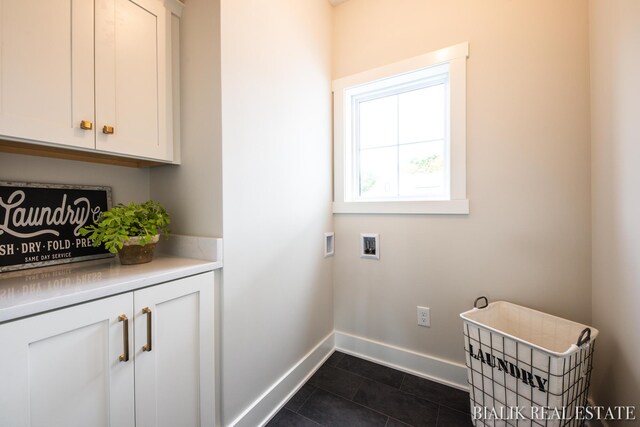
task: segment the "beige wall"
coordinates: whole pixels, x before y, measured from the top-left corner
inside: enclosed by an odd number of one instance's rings
[[[592,177],[593,253],[593,323],[600,331],[599,342],[596,347],[593,392],[597,403],[603,405],[634,405],[640,409],[640,366],[637,361],[640,350],[640,242],[638,238],[640,234],[640,168],[637,163],[640,158],[640,80],[640,57],[637,52],[640,39],[640,3],[636,0],[590,0],[591,59]]]
[[[323,233],[332,228],[331,203],[330,29],[331,9],[327,0],[281,0],[277,1],[223,0],[221,4],[223,173],[225,261],[224,270],[222,328],[222,416],[224,425],[229,425],[263,393],[333,330],[331,259],[323,259]]]
[[[172,216],[172,233],[211,237],[222,237],[222,165],[220,67],[220,0],[188,0],[181,19],[180,59],[181,95],[181,166],[161,166],[151,170],[151,197],[163,204]]]
[[[141,202],[149,199],[149,170],[98,164],[50,158],[0,153],[0,180],[47,183],[87,185],[97,185],[112,186],[113,203]]]
[[[476,296],[486,295],[492,300],[507,300],[581,322],[591,322],[589,84],[587,1],[578,0],[509,1],[505,0],[351,0],[334,8],[333,45],[333,78],[338,78],[468,40],[470,48],[467,81],[467,186],[471,212],[468,216],[335,215],[336,253],[334,268],[335,329],[455,362],[463,362],[462,327],[458,314],[469,308]],[[358,258],[358,235],[364,232],[381,233],[381,260],[375,261]],[[430,306],[432,310],[432,328],[417,327],[416,305]]]

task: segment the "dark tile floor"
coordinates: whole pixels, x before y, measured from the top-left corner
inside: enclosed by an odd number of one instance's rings
[[[267,425],[267,427],[376,427],[428,426],[451,427],[463,427],[472,426],[469,411],[469,396],[466,392],[335,351],[331,356],[302,388],[295,394]]]

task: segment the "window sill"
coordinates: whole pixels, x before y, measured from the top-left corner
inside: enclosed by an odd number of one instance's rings
[[[469,214],[469,199],[460,199],[458,200],[418,201],[371,202],[333,202],[333,213],[337,213],[355,214],[359,213],[368,214]]]

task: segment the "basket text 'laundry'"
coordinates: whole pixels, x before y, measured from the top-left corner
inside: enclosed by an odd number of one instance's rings
[[[546,392],[546,384],[548,380],[535,375],[531,372],[517,366],[510,362],[492,355],[488,352],[484,352],[484,354],[480,348],[475,355],[474,353],[473,345],[469,344],[469,352],[470,356],[479,361],[508,374],[515,378],[523,381],[523,383],[532,387],[538,389],[542,392]]]

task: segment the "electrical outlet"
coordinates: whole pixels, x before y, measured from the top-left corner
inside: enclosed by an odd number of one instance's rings
[[[424,307],[418,306],[417,309],[418,325],[421,326],[430,327],[430,308],[428,307]]]

